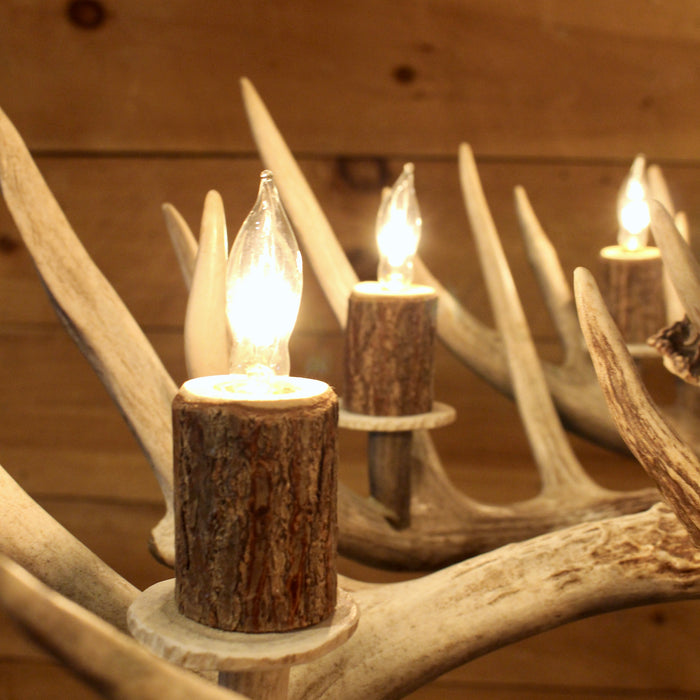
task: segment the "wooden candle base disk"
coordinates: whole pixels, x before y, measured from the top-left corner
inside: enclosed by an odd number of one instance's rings
[[[432,410],[428,412],[419,414],[399,416],[379,416],[356,413],[348,410],[341,400],[339,415],[339,428],[361,431],[390,432],[399,432],[415,430],[429,430],[452,424],[456,418],[456,412],[454,408],[446,404],[437,401],[433,402]]]
[[[177,665],[194,670],[223,672],[220,676],[220,684],[245,692],[242,687],[261,689],[259,698],[285,698],[289,666],[310,661],[324,655],[347,641],[356,629],[359,619],[359,611],[350,594],[339,588],[337,592],[338,605],[331,617],[319,624],[298,631],[256,634],[224,631],[199,624],[178,612],[174,594],[174,578],[156,584],[147,589],[133,602],[128,611],[127,622],[132,636],[158,656]],[[275,689],[276,695],[264,695],[270,689]]]

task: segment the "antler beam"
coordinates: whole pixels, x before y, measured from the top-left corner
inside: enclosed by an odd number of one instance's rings
[[[534,634],[586,616],[645,603],[700,597],[700,551],[695,548],[677,518],[663,506],[657,506],[644,513],[581,525],[508,546],[413,581],[354,591],[354,596],[363,614],[355,636],[337,651],[315,663],[292,671],[291,697],[308,700],[325,697],[362,700],[366,698],[398,698],[448,670],[488,652]]]

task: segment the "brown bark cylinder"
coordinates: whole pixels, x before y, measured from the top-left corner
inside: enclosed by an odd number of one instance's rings
[[[647,247],[637,252],[628,252],[617,246],[611,246],[601,250],[601,292],[611,314],[627,343],[634,344],[645,344],[647,339],[666,325],[663,289],[663,270],[661,257],[657,248]]]
[[[199,395],[192,383],[210,378],[186,382],[173,402],[176,555],[175,560],[175,594],[179,612],[199,623],[224,630],[246,632],[277,632],[303,628],[320,622],[332,614],[336,606],[337,495],[337,395],[326,385],[316,381],[322,392],[302,399],[288,398],[266,402],[214,399]]]
[[[345,337],[344,392],[344,407],[351,412],[377,416],[407,415],[431,412],[433,399],[434,351],[437,309],[437,295],[431,288],[415,285],[404,292],[386,292],[378,283],[360,283],[353,291],[349,299],[347,327]]]

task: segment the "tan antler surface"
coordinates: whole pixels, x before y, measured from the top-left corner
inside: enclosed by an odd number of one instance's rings
[[[264,162],[270,163],[279,190],[290,218],[304,241],[306,256],[315,272],[327,299],[341,327],[345,326],[348,296],[358,279],[335,236],[327,219],[281,135],[277,129],[260,97],[250,81],[243,77],[241,81],[242,94],[250,125]],[[318,270],[327,270],[328,274],[320,275]]]
[[[515,205],[523,236],[526,252],[531,266],[536,276],[551,318],[556,329],[564,351],[563,366],[571,368],[587,379],[590,375],[590,363],[585,350],[585,344],[579,324],[572,291],[569,283],[562,269],[556,250],[546,234],[535,213],[525,189],[521,186],[517,186],[514,191]]]
[[[459,170],[465,202],[476,241],[481,263],[497,325],[504,342],[512,384],[521,419],[528,434],[528,439],[541,475],[544,495],[548,496],[565,491],[573,498],[587,491],[595,492],[597,488],[584,473],[569,444],[556,412],[506,258],[484,195],[471,149],[467,144],[461,144],[459,152]],[[562,508],[568,507],[570,499],[562,498]]]
[[[226,276],[228,244],[224,207],[220,194],[213,190],[206,194],[201,225],[199,245],[193,266],[191,287],[188,299],[184,330],[185,357],[189,377],[225,374],[229,373],[229,340],[226,310]],[[173,230],[170,236],[180,240],[187,240],[184,236],[177,237]],[[169,211],[180,218],[174,208],[170,207]],[[178,226],[178,230],[184,231],[189,229]]]
[[[146,650],[132,639],[81,607],[48,588],[13,561],[0,555],[0,604],[28,631],[72,670],[96,688],[103,696],[117,700],[225,700],[244,699],[243,695],[221,688],[160,659]]]
[[[167,230],[176,255],[187,289],[191,289],[195,260],[198,246],[197,241],[188,225],[180,213],[170,203],[164,203],[162,208]]]
[[[0,183],[5,200],[48,292],[57,314],[112,396],[150,461],[165,499],[167,509],[172,508],[172,446],[170,436],[170,404],[176,391],[176,386],[138,325],[114,290],[94,264],[76,236],[37,168],[20,136],[4,113],[0,110]],[[162,559],[172,558],[172,545],[166,521],[158,526],[153,532],[154,548]]]
[[[659,202],[653,201],[650,206],[651,224],[654,238],[661,251],[665,266],[675,289],[685,310],[696,329],[700,328],[700,265],[694,256],[690,247],[676,227],[673,218]]]
[[[644,387],[635,364],[620,333],[610,315],[589,271],[579,267],[576,271],[576,295],[582,327],[604,393],[622,436],[632,452],[657,484],[665,501],[670,505],[687,528],[694,541],[700,546],[700,462],[691,449],[686,445],[665,420]]]
[[[108,566],[45,511],[0,466],[0,516],[2,523],[0,530],[0,551],[20,564],[52,588],[99,616],[119,629],[126,630],[126,610],[140,591]]]
[[[658,505],[644,513],[581,525],[496,550],[413,581],[358,590],[353,593],[362,613],[357,633],[343,647],[315,663],[292,670],[290,698],[309,700],[330,697],[345,700],[398,698],[450,669],[509,643],[583,617],[644,603],[700,597],[700,551],[694,547],[682,525],[665,506]]]

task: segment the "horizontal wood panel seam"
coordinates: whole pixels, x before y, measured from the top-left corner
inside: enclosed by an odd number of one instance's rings
[[[32,156],[37,159],[142,160],[255,160],[259,158],[258,152],[253,150],[186,149],[182,150],[169,149],[139,150],[121,149],[62,149],[39,148],[31,150]],[[533,155],[500,155],[476,152],[475,157],[477,164],[585,167],[623,167],[631,165],[628,157],[604,157]],[[437,151],[433,153],[404,151],[338,152],[294,150],[296,160],[318,162],[339,160],[358,161],[373,159],[408,160],[415,162],[451,163],[457,161],[457,143],[453,154]],[[700,168],[700,159],[687,159],[663,157],[654,157],[653,162],[658,165],[671,168],[691,169]],[[465,135],[464,141],[469,142]]]

